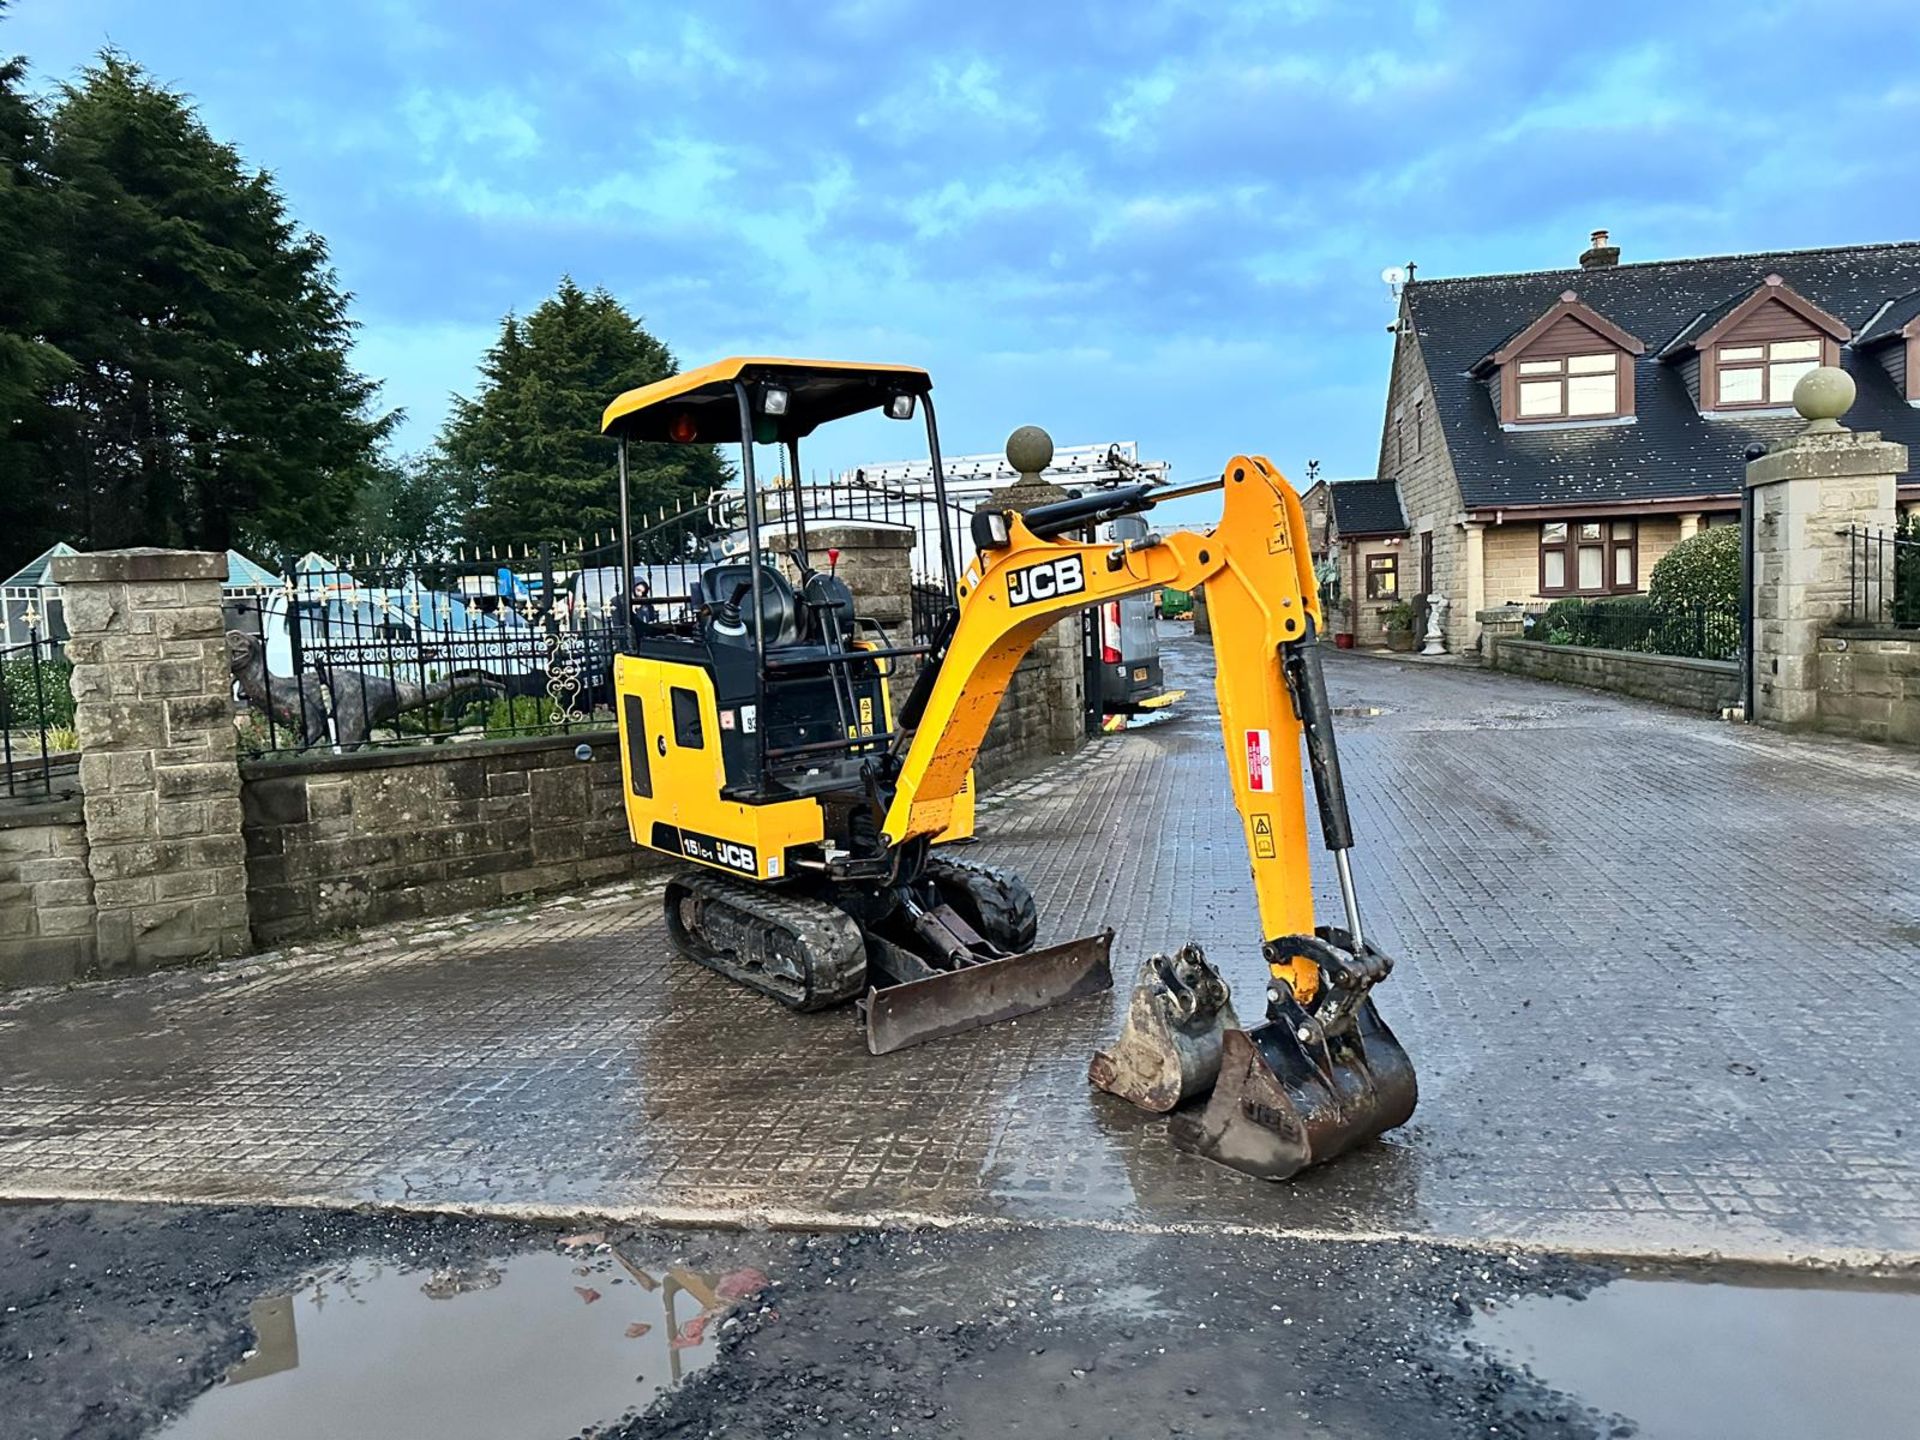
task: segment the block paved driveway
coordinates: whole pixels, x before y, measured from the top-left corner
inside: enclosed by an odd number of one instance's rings
[[[979,854],[1025,869],[1041,899],[1044,937],[1117,927],[1115,996],[882,1058],[866,1056],[850,1012],[795,1017],[667,953],[656,886],[638,883],[515,917],[472,917],[215,969],[0,1002],[0,1195],[374,1201],[820,1224],[918,1217],[1498,1239],[1610,1252],[1920,1261],[1920,768],[1913,754],[1732,727],[1606,696],[1456,668],[1335,655],[1330,665],[1361,847],[1355,858],[1373,931],[1401,964],[1378,997],[1420,1070],[1421,1109],[1403,1132],[1288,1186],[1257,1183],[1172,1151],[1165,1126],[1087,1089],[1087,1056],[1113,1030],[1140,957],[1197,936],[1247,1000],[1260,994],[1257,925],[1225,778],[1205,644],[1170,630],[1168,673],[1194,690],[1168,722],[1108,739],[988,803]]]

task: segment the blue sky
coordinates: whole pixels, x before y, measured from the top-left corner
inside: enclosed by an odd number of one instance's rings
[[[1332,475],[1372,473],[1391,343],[1383,266],[1414,259],[1431,276],[1570,265],[1593,227],[1608,226],[1629,259],[1920,237],[1920,17],[1911,3],[1796,4],[1318,3],[827,0],[812,4],[341,0],[299,5],[240,0],[18,0],[0,35],[51,86],[109,41],[196,99],[211,129],[276,175],[299,219],[326,236],[360,324],[359,362],[408,413],[403,443],[426,444],[506,311],[534,306],[565,272],[618,293],[689,365],[737,351],[910,361],[932,369],[949,452],[993,449],[1016,423],[1044,423],[1062,444],[1133,438],[1191,479],[1243,449],[1267,453],[1297,479],[1312,456]],[[849,449],[823,436],[809,467],[881,459],[865,433]]]

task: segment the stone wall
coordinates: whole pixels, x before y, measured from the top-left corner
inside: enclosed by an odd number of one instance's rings
[[[658,863],[658,857],[633,845],[626,828],[616,735],[603,732],[255,761],[244,766],[244,828],[253,934],[261,944],[403,918],[457,911],[638,872]],[[575,758],[581,745],[589,747],[589,760]]]
[[[1740,676],[1738,662],[1667,656],[1494,637],[1491,628],[1487,639],[1493,668],[1537,678],[1605,690],[1714,715],[1738,703]]]
[[[1860,629],[1826,634],[1817,642],[1818,723],[1822,729],[1871,740],[1920,745],[1920,632]]]
[[[0,808],[0,987],[61,983],[95,973],[95,913],[83,809],[78,801]]]

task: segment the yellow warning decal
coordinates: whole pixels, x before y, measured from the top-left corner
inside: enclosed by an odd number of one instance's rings
[[[859,730],[861,735],[869,735],[874,733],[874,704],[872,696],[862,696],[859,701]]]
[[[1252,818],[1253,848],[1256,858],[1271,859],[1277,858],[1271,819],[1267,814],[1254,814]]]

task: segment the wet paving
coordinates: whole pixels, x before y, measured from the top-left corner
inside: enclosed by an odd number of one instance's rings
[[[260,962],[0,1001],[0,1196],[359,1201],[718,1222],[875,1223],[897,1218],[1499,1240],[1608,1253],[1920,1261],[1920,827],[1920,768],[1909,753],[1728,726],[1602,695],[1449,667],[1335,654],[1329,664],[1360,845],[1354,857],[1372,936],[1401,962],[1378,999],[1420,1071],[1421,1107],[1404,1131],[1288,1186],[1261,1185],[1173,1151],[1165,1126],[1087,1089],[1086,1058],[1117,1027],[1122,993],[878,1059],[866,1055],[851,1013],[795,1016],[670,956],[649,887],[617,889],[520,916],[422,925]],[[983,804],[981,856],[1026,870],[1041,901],[1043,940],[1115,926],[1115,975],[1131,976],[1143,955],[1197,937],[1243,996],[1258,994],[1257,929],[1238,824],[1228,799],[1205,646],[1178,635],[1167,645],[1167,680],[1189,694],[1165,722],[1116,734]]]

